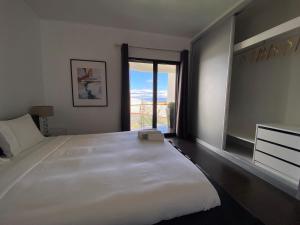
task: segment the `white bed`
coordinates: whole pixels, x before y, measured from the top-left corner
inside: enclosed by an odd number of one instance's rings
[[[220,200],[214,188],[203,174],[197,167],[182,155],[167,141],[163,143],[155,142],[139,141],[135,132],[69,136],[63,136],[47,138],[37,145],[23,152],[10,161],[0,165],[0,225],[146,225],[192,213],[210,209],[221,204]]]

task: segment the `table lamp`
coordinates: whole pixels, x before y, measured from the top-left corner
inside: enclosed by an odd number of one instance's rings
[[[54,115],[54,107],[52,106],[32,106],[30,110],[30,114],[32,115],[34,120],[38,127],[39,127],[39,118],[43,119],[42,120],[42,133],[46,136],[50,135],[49,134],[48,126],[48,122],[47,118]]]

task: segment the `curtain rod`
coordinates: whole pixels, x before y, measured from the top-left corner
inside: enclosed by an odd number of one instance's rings
[[[166,49],[153,48],[149,47],[145,47],[130,45],[128,45],[128,47],[135,48],[146,49],[151,50],[162,51],[177,52],[177,53],[182,51],[180,50]],[[117,44],[114,46],[121,47],[121,44]]]

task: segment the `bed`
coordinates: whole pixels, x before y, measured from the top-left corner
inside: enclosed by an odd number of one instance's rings
[[[220,199],[215,189],[202,172],[171,145],[168,141],[160,142],[153,142],[138,140],[136,132],[120,132],[116,133],[49,137],[13,158],[8,162],[0,164],[0,220],[3,225],[117,225],[147,225],[201,211],[205,211],[220,205]]]

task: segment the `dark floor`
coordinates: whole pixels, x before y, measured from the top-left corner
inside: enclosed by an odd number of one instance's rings
[[[300,201],[293,198],[259,178],[249,173],[241,168],[222,158],[215,153],[205,149],[195,142],[174,138],[172,139],[173,144],[180,148],[182,152],[190,156],[192,161],[198,164],[205,173],[220,186],[237,202],[254,216],[267,225],[300,225]]]

